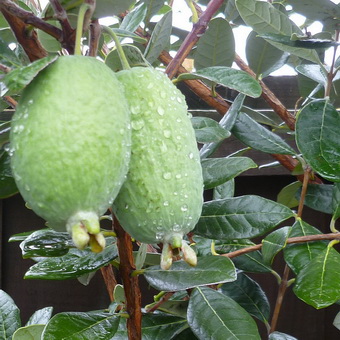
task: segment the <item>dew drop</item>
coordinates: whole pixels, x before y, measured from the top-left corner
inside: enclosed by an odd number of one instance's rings
[[[147,87],[147,89],[149,89],[153,88],[153,83],[150,82]]]
[[[174,192],[174,196],[177,196],[178,194],[178,192]]]
[[[171,179],[172,175],[170,172],[166,172],[163,174],[163,178],[167,180]]]
[[[176,179],[179,179],[183,176],[180,174],[176,174],[175,178],[176,176]]]
[[[169,206],[169,201],[164,201],[163,204],[165,206]]]
[[[28,102],[29,105],[32,105],[33,103],[33,99],[30,99]],[[44,92],[47,94],[49,94],[49,92],[47,91]]]
[[[29,188],[28,184],[24,184],[26,185],[24,187],[26,191],[30,191],[30,186]]]
[[[127,203],[124,208],[126,209],[124,210],[128,210],[129,209],[129,205]]]
[[[161,240],[163,239],[164,235],[164,233],[162,232],[157,232],[156,235],[156,240],[160,241]]]
[[[178,224],[174,224],[172,228],[173,231],[176,232],[180,231],[181,230],[181,226]]]
[[[187,205],[183,205],[182,207],[181,205],[181,211],[184,212],[188,210],[188,206]]]
[[[144,121],[142,120],[135,120],[137,121],[132,121],[131,124],[132,129],[136,131],[141,130],[144,126]]]
[[[191,151],[188,156],[190,158],[188,159],[193,159],[194,155]]]
[[[178,119],[177,117],[176,122],[181,123],[182,121],[179,117]]]
[[[179,97],[176,98],[179,103],[182,103],[182,99]]]
[[[166,98],[166,92],[165,91],[161,91],[160,93],[160,97],[163,99]]]
[[[165,111],[160,105],[157,109],[158,114],[162,116],[165,114]]]
[[[165,138],[170,138],[171,136],[171,131],[169,130],[165,130],[164,129],[163,134]]]

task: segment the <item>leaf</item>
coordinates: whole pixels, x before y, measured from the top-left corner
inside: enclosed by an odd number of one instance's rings
[[[43,58],[33,62],[27,66],[19,67],[8,73],[3,79],[3,81],[9,90],[8,96],[10,94],[21,92],[20,91],[24,88],[31,82],[38,73],[56,60],[58,58],[55,56],[50,56]]]
[[[335,183],[334,185],[332,199],[332,211],[333,219],[336,220],[340,217],[340,183]]]
[[[9,48],[9,44],[1,38],[0,39],[0,63],[5,65],[9,67],[17,67],[21,66],[21,63],[19,59],[15,53]]]
[[[296,154],[295,150],[286,143],[282,138],[266,128],[259,124],[254,120],[244,113],[239,114],[233,127],[231,131],[234,136],[241,141],[246,145],[263,152],[274,154],[281,154],[294,155]]]
[[[284,257],[286,262],[296,275],[317,256],[327,247],[327,243],[323,241],[317,241],[313,242],[307,242],[299,244],[288,244],[284,250]],[[319,230],[305,222],[300,219],[298,219],[293,226],[290,236],[291,238],[294,237],[314,235],[322,234]]]
[[[231,135],[230,132],[222,128],[219,123],[212,119],[207,117],[194,117],[190,119],[195,130],[195,133],[197,142],[202,143],[209,143],[213,142],[217,143],[227,138]]]
[[[69,253],[63,256],[54,258],[48,258],[30,267],[23,278],[28,279],[65,280],[66,279],[75,278],[90,272],[94,271],[107,264],[118,256],[116,245],[114,244],[107,246],[101,253],[93,253],[89,250],[70,249]]]
[[[196,79],[206,80],[232,89],[249,96],[255,98],[259,97],[261,95],[262,89],[257,80],[244,71],[224,66],[212,66],[210,67],[204,68],[191,73],[183,73],[178,76],[177,81]]]
[[[225,240],[251,238],[262,235],[275,227],[280,223],[294,215],[292,211],[286,207],[273,201],[264,198],[259,196],[250,195],[243,196],[214,201],[205,202],[203,206],[202,214],[200,219],[194,230],[196,234],[212,239]]]
[[[329,214],[332,214],[332,203],[333,185],[327,184],[309,184],[308,186],[304,204],[310,208],[315,210]],[[301,195],[301,190],[299,190],[298,195]]]
[[[237,176],[241,173],[249,169],[258,167],[253,161],[253,160],[247,157],[233,157],[227,158],[213,158],[203,159],[201,162],[205,189],[210,189],[215,187],[223,183],[232,179]]]
[[[233,300],[225,295],[212,289],[204,287],[198,287],[192,292],[189,304],[188,313],[188,322],[192,330],[199,339],[203,339],[246,340],[251,340],[260,339],[256,324],[249,314]]]
[[[173,339],[177,334],[181,333],[183,329],[187,327],[186,319],[180,318],[176,316],[160,314],[143,314],[142,319],[142,340],[148,340]],[[126,322],[127,321],[123,320],[124,324],[121,322],[118,330],[112,339],[113,340],[127,340],[128,338],[126,327]]]
[[[301,35],[303,34],[299,27],[292,22],[286,15],[269,3],[260,1],[248,0],[236,0],[236,6],[241,16],[245,23],[253,28],[253,30],[262,35],[267,33],[274,34],[278,34],[290,36],[294,33]],[[313,50],[306,49],[287,46],[283,44],[269,40],[268,40],[272,45],[279,49],[315,63],[321,63],[317,53]]]
[[[340,311],[336,316],[333,322],[333,324],[336,328],[340,330]]]
[[[20,313],[19,309],[16,305],[11,297],[6,293],[2,290],[0,290],[0,338],[6,340],[10,340],[15,331],[21,326]]]
[[[328,80],[327,79],[327,75],[322,72],[322,70],[319,65],[301,64],[303,65],[298,65],[295,69],[297,70],[296,71],[305,76],[326,87],[327,85]]]
[[[162,51],[168,46],[170,39],[172,27],[172,11],[169,11],[159,20],[154,29],[152,33],[148,44],[145,51],[144,56],[150,64],[156,61]]]
[[[62,47],[61,43],[54,37],[47,33],[42,30],[38,29],[37,32],[38,37],[39,41],[45,50],[46,50],[51,53],[56,53],[60,51],[61,51]],[[47,23],[56,27],[60,29],[61,29],[61,27],[60,23],[56,20],[48,20]]]
[[[147,11],[144,22],[145,22],[145,26],[148,26],[151,18],[152,18],[152,16],[156,15],[163,6],[164,5],[164,1],[162,0],[143,0],[147,7]]]
[[[127,45],[122,45],[123,50],[126,57],[130,66],[132,67],[141,66],[145,66],[147,67],[151,65],[148,62],[144,57],[139,49],[135,46],[126,44]],[[123,67],[121,63],[120,58],[116,49],[114,49],[106,56],[105,63],[105,64],[111,68],[114,72],[117,72],[123,70]]]
[[[213,200],[222,199],[232,197],[234,196],[235,187],[235,183],[234,179],[232,179],[214,188],[213,195]]]
[[[276,332],[271,333],[269,336],[269,340],[298,340],[298,339],[294,337],[287,334],[275,331]]]
[[[296,181],[296,182],[291,183],[283,188],[279,193],[277,197],[277,202],[286,206],[289,208],[293,208],[297,206],[298,206],[299,202],[295,197],[298,190],[302,187],[302,183],[300,181]]]
[[[46,326],[43,332],[42,340],[78,340],[88,339],[111,340],[117,330],[120,318],[120,315],[94,311],[96,312],[65,312],[55,315]]]
[[[312,168],[315,171],[328,180],[338,182],[340,181],[340,151],[339,142],[340,116],[339,112],[330,104],[328,100],[323,99],[319,100],[314,100],[299,111],[296,123],[296,142],[299,149],[305,159]]]
[[[270,266],[275,256],[279,252],[283,249],[286,245],[287,240],[291,231],[291,227],[284,227],[274,231],[265,237],[262,241],[262,249],[261,249],[264,262]]]
[[[188,304],[188,300],[174,300],[170,299],[172,300],[165,301],[156,309],[165,313],[181,317],[185,319],[186,319],[187,310]],[[147,310],[160,303],[157,301],[152,304],[147,306]]]
[[[245,100],[245,95],[243,94],[238,94],[233,103],[230,107],[228,111],[222,118],[219,123],[225,130],[230,131],[230,130],[233,126],[236,120],[236,118],[243,104],[244,98]],[[200,151],[200,154],[201,158],[205,158],[210,156],[218,147],[220,143],[210,143],[203,145],[203,146]]]
[[[261,288],[258,283],[243,273],[242,272],[237,275],[237,280],[233,282],[223,284],[219,291],[226,295],[232,299],[236,302],[250,314],[263,322],[268,324],[270,316],[270,307],[268,299],[264,292]]]
[[[16,186],[14,178],[12,176],[12,172],[10,166],[10,157],[7,152],[3,152],[2,155],[0,150],[0,199],[6,198],[12,196],[18,192],[17,186]]]
[[[129,38],[139,43],[143,44],[147,42],[146,38],[141,37],[138,35],[134,33],[124,29],[120,28],[112,28],[112,30],[118,37],[123,38]]]
[[[93,14],[94,19],[95,18],[102,18],[110,16],[117,16],[122,13],[129,9],[129,7],[135,2],[132,0],[101,0],[96,3],[95,10]]]
[[[123,29],[131,32],[135,32],[144,19],[145,19],[147,11],[147,7],[145,3],[142,3],[142,4],[136,7],[125,16],[120,26],[120,29]]]
[[[286,54],[269,43],[264,39],[258,36],[256,32],[252,31],[248,36],[246,43],[246,57],[250,68],[255,72],[257,76],[262,75],[262,77],[266,77],[266,76],[282,67],[287,61],[288,55]]]
[[[18,329],[17,329],[13,335],[12,340],[40,340],[41,338],[42,333],[45,327],[45,325],[31,325],[29,326],[22,327]]]
[[[43,325],[47,324],[50,319],[52,315],[53,309],[53,307],[45,307],[34,312],[26,324],[26,326],[37,325]]]
[[[198,259],[197,267],[189,267],[187,263],[183,261],[176,261],[169,270],[163,270],[158,266],[146,268],[144,275],[149,284],[155,288],[162,291],[175,291],[187,289],[198,286],[214,284],[236,280],[236,274],[234,266],[231,260],[225,257],[215,256],[208,256]]]
[[[234,60],[235,54],[235,43],[233,33],[229,23],[225,19],[217,17],[211,20],[209,24],[208,28],[198,42],[194,57],[194,63],[196,70],[199,70],[207,67],[216,66],[231,66]]]
[[[72,244],[70,237],[68,233],[57,232],[53,230],[39,230],[29,235],[20,245],[21,250],[22,248],[22,254],[23,258],[38,257],[47,257],[62,256],[68,253],[70,245]]]
[[[318,255],[314,258],[298,273],[294,287],[294,292],[301,300],[317,309],[328,307],[340,299],[340,274],[338,269],[340,265],[340,255],[336,250],[329,246]]]

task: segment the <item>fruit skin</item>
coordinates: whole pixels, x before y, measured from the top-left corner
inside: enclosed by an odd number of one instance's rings
[[[12,121],[10,139],[11,168],[20,193],[34,212],[46,220],[49,226],[60,231],[66,228],[70,233],[74,229],[75,234],[83,229],[91,234],[99,233],[99,216],[103,214],[112,203],[117,194],[126,175],[130,156],[131,137],[129,112],[122,88],[115,75],[105,64],[94,58],[81,56],[62,56],[38,74],[23,92]],[[87,244],[85,233],[79,238],[80,248]]]
[[[169,243],[172,249],[182,247],[182,236],[192,230],[200,217],[203,201],[203,186],[202,171],[195,136],[187,110],[184,97],[181,93],[163,73],[151,68],[136,67],[129,70],[125,70],[117,73],[118,78],[124,86],[131,113],[132,139],[132,151],[128,175],[113,205],[113,209],[123,228],[135,239],[144,243],[166,243],[165,249]]]

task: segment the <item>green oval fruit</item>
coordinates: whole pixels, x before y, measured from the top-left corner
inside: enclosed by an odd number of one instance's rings
[[[171,252],[176,248],[182,248],[185,259],[188,247],[182,244],[182,236],[192,230],[200,217],[203,201],[203,186],[202,171],[195,136],[187,110],[184,96],[171,82],[166,75],[154,69],[137,67],[130,70],[121,71],[116,75],[124,86],[131,113],[132,141],[132,150],[129,171],[126,179],[113,205],[114,211],[123,228],[135,239],[144,243],[164,243],[163,251],[163,267],[168,268],[171,264]],[[195,258],[191,261],[189,256],[188,262],[195,263]]]
[[[24,90],[13,118],[10,136],[11,167],[20,193],[34,212],[46,220],[51,227],[57,230],[67,230],[73,233],[75,241],[79,247],[85,246],[90,240],[90,234],[97,234],[99,230],[99,216],[103,214],[112,203],[117,194],[126,175],[130,155],[131,137],[129,112],[122,88],[115,75],[105,64],[94,58],[79,56],[63,56],[40,72]],[[98,236],[97,241],[102,244],[103,240]]]

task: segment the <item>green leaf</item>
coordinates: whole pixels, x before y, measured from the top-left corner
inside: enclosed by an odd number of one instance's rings
[[[56,53],[60,51],[61,51],[62,47],[61,43],[54,37],[47,33],[39,29],[37,31],[38,38],[44,49],[51,53]],[[61,29],[61,27],[60,23],[56,20],[48,20],[47,23]]]
[[[51,230],[40,230],[31,234],[19,245],[22,250],[22,254],[23,258],[40,257],[47,257],[62,256],[68,253],[70,245],[72,244],[70,237],[68,233],[58,232]]]
[[[10,166],[10,157],[7,152],[3,152],[1,155],[1,149],[0,152],[0,199],[6,198],[11,196],[17,193],[18,191],[14,178],[12,176],[12,172]]]
[[[322,70],[319,65],[304,64],[300,65],[299,65],[295,68],[297,72],[313,80],[319,84],[323,85],[325,88],[327,85],[327,75],[322,72]]]
[[[188,304],[188,300],[176,300],[171,299],[171,300],[165,301],[156,309],[162,312],[180,317],[186,319],[187,310]],[[157,301],[147,306],[147,310],[160,303]]]
[[[225,240],[251,238],[261,235],[269,231],[285,220],[295,215],[291,210],[284,206],[275,202],[259,196],[251,195],[237,197],[207,202],[204,203],[201,217],[197,224],[194,232],[200,235],[212,239]]]
[[[112,30],[118,37],[123,38],[129,38],[139,43],[143,44],[147,42],[147,41],[145,38],[141,37],[133,32],[120,28],[112,28]]]
[[[296,181],[296,182],[291,183],[283,188],[279,193],[277,197],[277,202],[286,206],[289,208],[293,208],[297,206],[298,206],[299,202],[295,197],[298,190],[302,187],[302,183],[300,181]]]
[[[95,312],[65,312],[55,315],[46,326],[43,332],[42,339],[45,340],[79,340],[88,339],[111,340],[117,330],[120,319],[120,315],[94,311]]]
[[[333,322],[333,324],[336,328],[340,330],[340,311],[336,316]]]
[[[298,273],[294,287],[294,292],[301,300],[317,309],[328,307],[340,299],[340,274],[338,269],[340,265],[340,255],[336,250],[329,246],[325,249],[314,258]]]
[[[51,317],[52,317],[53,307],[45,307],[34,312],[26,324],[26,326],[35,325],[43,325],[47,324]]]
[[[152,17],[152,16],[156,15],[163,6],[164,4],[164,0],[143,0],[147,7],[147,11],[144,22],[145,22],[145,26],[149,26],[149,22]]]
[[[122,13],[129,9],[129,8],[134,2],[134,0],[101,0],[96,3],[95,10],[93,14],[94,19],[95,18],[102,18],[110,16],[117,16]]]
[[[230,283],[226,283],[221,286],[220,291],[221,292],[229,297],[239,304],[242,307],[250,314],[263,322],[268,324],[270,316],[270,307],[268,299],[264,292],[261,288],[258,283],[241,272],[238,275],[236,281]]]
[[[2,290],[0,290],[0,339],[11,340],[14,333],[21,325],[20,315],[20,311],[10,296]]]
[[[9,67],[20,67],[21,65],[21,63],[19,59],[15,53],[9,48],[9,44],[2,39],[0,37],[0,63],[5,65]]]
[[[307,206],[312,209],[329,214],[332,214],[332,203],[333,185],[325,184],[309,184],[307,190],[304,203]],[[301,195],[301,190],[299,190],[298,195]]]
[[[284,250],[284,257],[286,262],[289,266],[294,272],[296,274],[298,273],[316,257],[327,247],[327,243],[323,241],[317,241],[313,242],[306,242],[298,244],[288,244]],[[298,219],[293,226],[291,232],[290,237],[297,237],[304,236],[315,235],[322,234],[319,230],[305,222],[300,219]]]
[[[93,253],[89,250],[70,249],[69,253],[63,256],[54,258],[48,258],[30,267],[23,278],[27,279],[65,280],[66,279],[75,278],[85,274],[96,270],[114,260],[118,255],[117,249],[115,244],[107,246],[101,253]]]
[[[151,65],[148,62],[144,57],[140,50],[136,47],[135,46],[126,44],[127,45],[122,45],[123,50],[126,57],[130,66],[132,67],[141,66],[145,66],[147,67]],[[123,70],[123,66],[122,66],[118,52],[115,48],[106,56],[105,63],[108,66],[115,72],[117,72]]]
[[[136,7],[125,16],[120,26],[120,29],[123,29],[131,32],[135,32],[143,20],[145,19],[147,11],[146,3],[142,3],[142,4]]]
[[[236,120],[236,118],[243,104],[244,98],[245,100],[245,95],[243,94],[238,94],[233,103],[230,107],[228,111],[222,118],[219,123],[225,130],[230,131],[230,130],[233,126]],[[203,146],[200,151],[200,154],[201,158],[205,158],[210,156],[218,147],[220,143],[210,143],[203,145]]]
[[[286,243],[291,231],[291,227],[284,227],[274,231],[265,237],[262,241],[262,249],[261,249],[264,262],[270,266],[275,256],[279,252],[286,246]]]
[[[292,22],[286,15],[269,3],[260,1],[248,0],[236,0],[236,6],[241,16],[245,23],[253,28],[253,30],[262,35],[267,33],[274,34],[278,34],[290,36],[294,33],[301,35],[303,34],[299,27]],[[317,53],[313,50],[293,47],[269,40],[272,45],[279,49],[315,63],[321,63]]]
[[[41,336],[45,327],[45,325],[32,325],[23,327],[17,329],[13,335],[12,340],[41,340]]]
[[[44,58],[43,58],[33,62],[27,66],[19,67],[8,73],[3,79],[3,81],[9,90],[9,94],[18,93],[30,83],[39,72],[45,68],[50,64],[58,58],[55,56],[49,56]]]
[[[252,31],[248,36],[246,44],[246,57],[250,68],[255,72],[257,76],[262,75],[262,77],[266,77],[266,76],[282,67],[286,63],[288,55],[286,54],[269,43],[264,39],[258,36],[256,32]]]
[[[144,54],[145,57],[148,61],[151,64],[156,61],[162,51],[168,46],[170,39],[172,27],[172,11],[169,11],[159,20],[154,29],[152,33]]]
[[[258,332],[256,324],[249,314],[233,300],[225,295],[212,289],[204,287],[197,287],[192,293],[190,299],[188,311],[188,322],[192,330],[199,339],[209,339],[213,340],[217,339],[230,340],[259,340],[260,336]]]
[[[233,157],[227,158],[211,158],[203,159],[201,162],[205,189],[210,189],[215,187],[223,183],[232,179],[237,176],[241,173],[247,170],[252,168],[256,168],[258,166],[250,158],[246,157]]]
[[[234,196],[235,188],[235,183],[234,179],[232,179],[214,188],[213,193],[213,200],[222,199],[232,197]]]
[[[274,154],[283,154],[294,155],[296,154],[295,150],[286,143],[282,138],[261,125],[244,113],[239,114],[235,123],[231,131],[233,135],[241,141],[246,145],[263,152]]]
[[[206,80],[214,83],[219,84],[254,98],[261,96],[262,89],[257,80],[244,71],[235,69],[229,67],[221,66],[212,66],[210,67],[204,68],[191,73],[183,73],[178,76],[177,81],[196,79]]]
[[[213,142],[217,143],[227,138],[231,135],[229,131],[223,129],[219,123],[212,119],[207,117],[194,117],[190,119],[195,130],[195,133],[197,142],[202,143],[209,143]]]
[[[298,340],[298,339],[287,334],[279,332],[276,331],[276,332],[271,333],[269,336],[269,340]]]
[[[175,291],[187,289],[197,286],[207,285],[233,281],[236,279],[236,274],[234,266],[231,260],[225,257],[213,256],[208,256],[198,259],[197,267],[189,267],[187,263],[183,261],[176,261],[169,270],[163,270],[158,266],[146,268],[144,275],[149,284],[155,288],[162,291]]]
[[[233,33],[229,23],[224,19],[219,17],[211,20],[208,28],[198,42],[194,57],[194,63],[196,70],[199,70],[207,67],[216,66],[231,66],[234,60],[235,54],[235,43]]]
[[[296,124],[296,142],[299,149],[305,159],[312,168],[322,176],[328,180],[338,182],[340,181],[340,151],[339,142],[340,116],[339,112],[326,100],[322,99],[313,101],[304,107],[298,114]]]
[[[332,199],[332,211],[333,219],[336,220],[340,217],[340,183],[335,183],[334,185]]]

